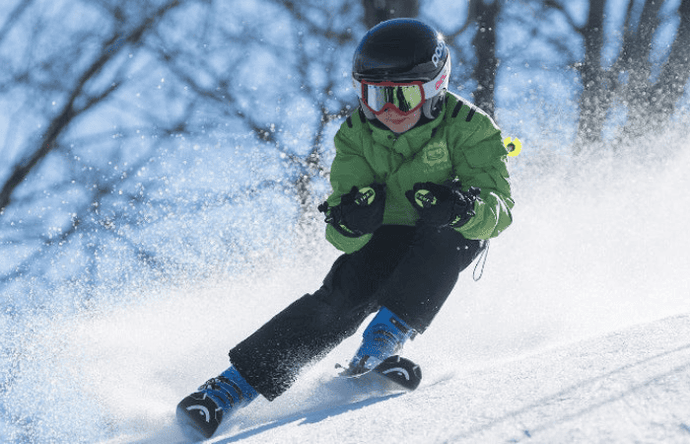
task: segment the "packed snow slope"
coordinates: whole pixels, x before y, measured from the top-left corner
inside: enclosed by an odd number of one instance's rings
[[[405,355],[421,364],[425,378],[417,391],[406,395],[362,397],[353,387],[332,381],[334,363],[347,361],[359,343],[359,334],[345,341],[322,361],[305,370],[300,380],[286,395],[271,403],[260,399],[228,420],[212,441],[221,443],[322,442],[355,443],[407,442],[416,443],[565,443],[690,442],[690,274],[688,220],[690,205],[690,180],[686,173],[690,151],[679,136],[664,142],[675,155],[647,160],[641,154],[574,165],[552,153],[513,164],[515,206],[513,226],[492,243],[483,278],[474,283],[471,268],[464,272],[446,305],[429,330],[406,346]],[[214,282],[193,282],[172,289],[160,283],[130,289],[138,298],[122,298],[133,303],[101,305],[79,314],[48,313],[23,321],[32,325],[2,327],[20,331],[21,353],[4,359],[13,376],[5,382],[1,407],[0,442],[17,443],[171,443],[184,441],[174,422],[174,407],[180,399],[228,366],[227,350],[296,298],[317,288],[338,253],[322,239],[322,226],[317,226],[310,242],[296,242],[295,252],[278,257],[257,252],[257,261],[240,276],[219,276]]]
[[[486,364],[481,367],[444,365],[428,368],[425,383],[415,392],[399,396],[383,395],[360,399],[343,384],[336,384],[315,372],[291,394],[273,404],[263,402],[238,414],[213,442],[222,443],[387,443],[573,443],[690,442],[690,316],[678,316],[623,330],[566,346]],[[170,428],[158,434],[135,442],[148,443],[183,441],[178,432]]]

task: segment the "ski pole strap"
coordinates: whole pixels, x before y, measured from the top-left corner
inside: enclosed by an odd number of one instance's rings
[[[485,245],[482,249],[479,254],[479,260],[475,266],[473,273],[473,280],[476,282],[480,280],[483,275],[486,262],[488,255],[490,243],[490,239],[485,241]]]

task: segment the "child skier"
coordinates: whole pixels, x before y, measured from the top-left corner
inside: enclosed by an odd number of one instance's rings
[[[178,419],[209,438],[226,416],[261,395],[271,401],[287,390],[305,365],[323,357],[346,338],[354,334],[367,316],[377,313],[363,333],[363,340],[345,372],[352,374],[366,371],[399,351],[407,339],[426,330],[457,282],[458,276],[481,252],[489,238],[495,237],[511,224],[512,200],[501,133],[492,120],[479,109],[447,91],[451,68],[449,51],[440,35],[430,26],[413,19],[393,19],[375,26],[365,35],[354,53],[352,77],[361,106],[344,122],[335,137],[336,154],[330,176],[333,193],[319,209],[326,214],[326,238],[344,254],[336,260],[320,289],[297,300],[230,351],[231,368],[209,381],[177,405]]]

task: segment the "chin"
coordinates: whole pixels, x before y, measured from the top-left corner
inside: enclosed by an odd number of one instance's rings
[[[416,113],[409,116],[399,119],[379,119],[384,125],[392,131],[399,134],[405,132],[415,126],[419,119],[422,113]],[[394,120],[397,122],[392,122]]]
[[[405,132],[413,127],[415,125],[408,123],[404,123],[400,124],[391,124],[385,125],[392,131],[397,133],[401,133]]]

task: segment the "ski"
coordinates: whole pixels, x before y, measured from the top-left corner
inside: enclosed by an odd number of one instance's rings
[[[193,393],[182,400],[178,405],[176,411],[176,415],[178,423],[185,435],[196,440],[201,440],[210,438],[222,422],[223,414],[223,410],[210,398],[206,394],[198,393]]]
[[[387,391],[414,391],[419,385],[422,378],[421,367],[409,359],[396,355],[386,359],[372,369],[361,373],[350,373],[347,371],[343,372],[340,376],[363,385],[369,388]]]

